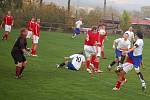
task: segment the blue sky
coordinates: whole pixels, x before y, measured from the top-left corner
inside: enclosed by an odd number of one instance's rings
[[[150,0],[107,0],[107,6],[111,6],[116,8],[120,10],[140,10],[142,6],[150,6]],[[103,7],[103,1],[105,0],[71,0],[71,5],[76,6],[92,7]],[[43,0],[46,2],[51,2],[51,1],[61,5],[67,5],[67,1],[69,0]]]

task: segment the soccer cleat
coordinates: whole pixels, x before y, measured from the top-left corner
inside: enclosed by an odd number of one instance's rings
[[[15,79],[21,79],[21,76],[15,76]]]
[[[125,85],[123,84],[127,83],[127,79],[126,79],[120,83],[122,84],[120,85]]]
[[[109,66],[111,65],[107,66],[107,68],[110,72],[111,70],[111,66]]]
[[[56,64],[56,67],[59,68],[61,66],[58,64]]]
[[[146,90],[146,84],[145,83],[146,82],[142,83],[142,91],[145,92]]]
[[[121,89],[119,88],[114,87],[112,90],[115,91],[119,91]]]
[[[90,69],[86,69],[89,74],[91,74],[92,73]]]
[[[37,55],[32,54],[32,57],[37,57]]]
[[[104,71],[99,70],[95,71],[98,73],[102,73]]]

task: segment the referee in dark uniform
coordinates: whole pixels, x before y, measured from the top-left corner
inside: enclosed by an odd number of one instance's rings
[[[23,28],[22,30],[21,28],[20,35],[17,39],[12,49],[11,54],[13,58],[16,65],[16,79],[22,78],[21,77],[21,75],[27,63],[27,61],[24,55],[24,54],[29,55],[30,55],[30,54],[27,48],[27,42],[26,37],[28,33],[27,29]]]

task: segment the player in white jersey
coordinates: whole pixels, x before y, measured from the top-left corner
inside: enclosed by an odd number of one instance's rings
[[[119,38],[115,40],[114,39],[113,48],[115,51],[116,57],[114,61],[107,67],[109,71],[110,69],[111,71],[112,66],[116,63],[118,63],[119,66],[119,64],[123,64],[123,63],[125,59],[124,51],[125,52],[126,50],[127,52],[130,47],[131,47],[131,43],[128,39],[128,35],[129,36],[126,32],[123,36],[123,38]]]
[[[129,34],[129,38],[128,38],[131,43],[135,42],[134,41],[134,35],[133,28],[131,27],[129,27],[128,31],[124,32]]]
[[[142,60],[142,53],[144,44],[143,39],[143,33],[139,32],[137,32],[135,36],[135,40],[136,40],[133,47],[130,49],[129,49],[127,53],[129,52],[133,53],[133,59],[132,57],[133,61],[133,64],[135,68],[135,70],[141,82],[143,92],[146,88],[146,84],[142,74],[140,71],[140,68]]]
[[[78,54],[74,54],[68,57],[64,57],[66,61],[60,64],[57,64],[57,68],[60,68],[64,66],[65,65],[67,65],[67,68],[71,70],[76,70],[76,71],[80,69],[82,65],[83,67],[85,63],[85,58],[83,54],[83,52],[82,52]],[[70,59],[70,60],[69,61],[69,59]]]
[[[80,34],[80,30],[81,26],[83,23],[82,22],[82,18],[80,18],[77,22],[76,20],[75,27],[72,38],[75,38],[77,34],[78,36]]]

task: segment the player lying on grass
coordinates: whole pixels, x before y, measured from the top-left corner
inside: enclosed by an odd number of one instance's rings
[[[85,63],[85,58],[83,54],[83,52],[81,52],[77,54],[74,54],[68,57],[64,57],[65,60],[66,61],[60,64],[56,64],[57,66],[57,68],[61,68],[65,65],[68,67],[65,67],[71,70],[76,70],[76,71],[80,69],[82,65],[83,67]]]
[[[99,34],[97,30],[97,27],[92,27],[92,30],[88,31],[88,32],[85,39],[84,44],[84,50],[86,57],[86,69],[88,73],[93,73],[91,72],[93,71],[98,72],[102,72],[99,68],[99,60],[97,56],[98,50],[98,45],[97,47],[98,43],[98,40]],[[92,65],[92,71],[91,70],[90,66]]]
[[[28,30],[24,28],[25,29],[21,29],[20,34],[20,35],[16,41],[12,49],[11,54],[13,58],[16,65],[16,79],[22,78],[21,77],[21,75],[27,63],[27,61],[24,55],[24,54],[29,55],[30,55],[30,54],[27,48],[27,42],[26,37],[28,33]]]
[[[119,38],[115,40],[114,39],[113,48],[115,51],[116,58],[115,59],[107,68],[109,69],[107,70],[111,70],[112,66],[116,63],[118,63],[118,65],[121,64],[123,64],[125,57],[125,55],[123,55],[123,52],[128,51],[129,47],[130,49],[131,43],[128,39],[128,35],[129,37],[128,33],[125,33],[123,36],[123,38]]]

